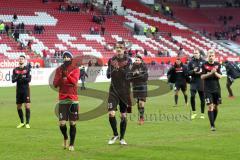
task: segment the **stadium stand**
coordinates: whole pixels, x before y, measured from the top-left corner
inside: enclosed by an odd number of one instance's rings
[[[96,10],[92,12],[63,12],[58,10],[59,5],[67,5],[62,2],[56,2],[42,3],[38,0],[34,0],[34,7],[30,1],[24,1],[12,0],[11,2],[3,1],[5,2],[0,4],[1,11],[0,18],[3,22],[9,25],[12,20],[15,25],[23,22],[25,26],[25,32],[19,34],[19,38],[17,42],[5,34],[1,34],[0,45],[0,56],[6,58],[12,59],[16,58],[21,54],[25,54],[31,57],[42,57],[45,50],[53,58],[55,51],[69,50],[76,54],[93,55],[100,57],[109,58],[112,54],[112,50],[108,48],[108,44],[112,44],[112,43],[122,39],[131,43],[131,50],[143,54],[144,50],[147,50],[147,57],[157,57],[159,52],[168,52],[171,57],[179,55],[180,50],[184,56],[192,55],[191,54],[196,47],[204,52],[212,48],[217,48],[217,54],[221,56],[236,56],[236,54],[205,37],[198,34],[188,27],[168,17],[166,17],[161,14],[151,14],[150,8],[146,7],[135,0],[124,0],[123,4],[126,8],[124,16],[116,15],[105,16],[106,21],[102,24],[98,24],[92,21],[93,16],[101,15],[100,11]],[[124,26],[124,22],[136,23],[143,28],[146,27],[148,28],[153,26],[159,28],[159,33],[155,35],[133,35],[133,31]],[[34,33],[33,29],[36,24],[44,27],[44,31],[40,34]],[[103,25],[106,29],[105,34],[101,34],[101,28]],[[13,15],[16,14],[18,18],[13,21]],[[210,24],[213,21],[209,19],[205,21]],[[89,32],[92,27],[94,30],[94,34]],[[176,11],[177,15],[181,17],[182,15]],[[202,21],[205,23],[204,17]],[[11,6],[11,9],[7,9]]]

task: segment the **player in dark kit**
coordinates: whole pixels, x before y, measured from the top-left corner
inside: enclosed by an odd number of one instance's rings
[[[218,105],[221,104],[221,90],[219,82],[219,79],[222,77],[221,72],[220,70],[221,66],[218,62],[215,62],[215,53],[213,50],[209,50],[207,55],[208,61],[203,64],[202,68],[202,72],[201,79],[205,80],[204,81],[204,89],[205,101],[208,106],[208,114],[211,127],[211,130],[213,131],[217,130],[215,128],[215,122],[217,117],[218,109]]]
[[[202,65],[206,62],[201,58],[199,50],[195,50],[193,54],[193,57],[191,61],[189,62],[188,67],[188,72],[189,76],[191,76],[190,88],[191,98],[191,105],[193,113],[191,116],[191,119],[195,119],[197,115],[196,111],[195,102],[195,96],[197,92],[199,96],[201,105],[201,113],[200,118],[204,119],[205,118],[204,113],[205,105],[203,87],[203,80],[201,79],[202,67]]]
[[[78,86],[77,86],[80,73],[78,66],[74,65],[72,61],[73,56],[70,52],[66,51],[63,54],[63,64],[59,67],[57,68],[53,82],[54,87],[59,89],[59,121],[60,129],[63,135],[64,139],[64,149],[66,149],[68,145],[68,138],[66,122],[67,121],[69,120],[70,124],[70,138],[69,149],[70,151],[74,151],[74,144],[76,133],[76,121],[77,121],[79,117],[78,116],[79,107],[78,102],[78,96],[77,89],[78,91]]]
[[[139,125],[145,124],[144,123],[144,103],[146,102],[147,92],[147,86],[148,74],[148,70],[144,62],[141,57],[142,56],[136,56],[135,58],[135,62],[134,62],[129,75],[129,79],[131,79],[133,91],[133,97],[137,100],[137,104],[139,113]]]
[[[107,76],[107,78],[111,78],[111,82],[109,90],[108,105],[109,120],[113,133],[114,136],[109,140],[108,144],[114,144],[119,137],[119,135],[117,129],[117,123],[115,115],[117,110],[117,106],[119,105],[120,113],[121,113],[120,132],[120,143],[121,145],[125,145],[127,144],[124,138],[125,133],[127,124],[127,112],[131,113],[131,104],[130,93],[131,91],[130,86],[130,82],[127,78],[127,74],[129,73],[131,64],[131,60],[128,56],[124,54],[125,48],[125,44],[122,40],[115,45],[116,55],[111,58],[108,63]]]
[[[21,128],[25,126],[26,128],[30,129],[29,120],[30,122],[30,91],[29,84],[31,80],[30,69],[30,67],[25,65],[25,55],[24,57],[23,55],[19,57],[19,66],[14,69],[13,72],[12,79],[12,83],[17,83],[16,92],[16,101],[18,114],[21,122],[17,127],[17,128]],[[24,124],[24,117],[22,109],[22,104],[25,103],[26,117],[26,124]]]
[[[186,107],[188,104],[187,91],[186,93],[187,87],[188,75],[187,71],[187,67],[181,62],[180,58],[177,58],[177,59],[173,67],[170,68],[167,74],[168,76],[168,81],[172,83],[175,83],[175,97],[174,95],[175,102],[175,106],[177,106],[178,102],[178,93],[181,88],[181,90],[184,96],[185,103]]]
[[[227,74],[227,81],[226,85],[229,95],[228,97],[230,98],[234,98],[233,92],[232,91],[231,86],[233,83],[235,79],[240,78],[240,70],[239,66],[236,63],[232,62],[226,61],[222,64],[225,66]]]

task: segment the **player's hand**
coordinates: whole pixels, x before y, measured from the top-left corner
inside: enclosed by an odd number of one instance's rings
[[[198,68],[196,66],[193,71],[196,73],[198,70]]]
[[[137,70],[133,72],[133,75],[139,75],[140,71],[139,73],[139,70]]]
[[[20,79],[18,80],[22,79],[22,74],[18,74],[17,77],[17,79]]]
[[[113,60],[111,63],[111,64],[113,67],[118,69],[119,68],[118,61],[117,60]]]
[[[215,74],[216,70],[215,68],[211,70],[211,74]]]

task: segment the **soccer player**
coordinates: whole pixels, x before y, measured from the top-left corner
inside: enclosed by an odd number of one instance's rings
[[[196,111],[195,102],[195,96],[197,92],[199,96],[201,105],[201,113],[200,118],[203,119],[205,118],[204,113],[205,105],[203,87],[203,80],[201,79],[202,65],[203,65],[205,61],[201,58],[199,50],[195,50],[193,54],[193,57],[191,61],[189,62],[188,67],[188,72],[189,76],[191,76],[190,88],[191,98],[191,105],[193,113],[191,117],[191,119],[195,119],[197,115]]]
[[[167,74],[168,74],[168,77],[171,77],[171,82],[174,82],[175,84],[175,94],[174,98],[175,102],[175,106],[177,106],[178,102],[178,93],[181,88],[181,90],[184,96],[185,104],[187,107],[188,103],[188,98],[186,90],[187,90],[187,80],[188,78],[187,67],[182,63],[180,58],[177,58],[175,63],[173,67],[170,68]]]
[[[227,81],[226,86],[229,94],[229,98],[234,98],[233,92],[232,91],[231,86],[233,83],[235,79],[240,78],[240,69],[237,65],[237,64],[233,62],[225,61],[223,65],[225,66],[227,74]]]
[[[30,91],[29,84],[31,80],[30,69],[30,67],[26,66],[25,63],[25,56],[23,55],[22,54],[19,58],[19,66],[14,69],[13,72],[12,79],[12,83],[17,83],[16,94],[16,101],[18,114],[21,122],[20,123],[17,127],[17,128],[21,128],[25,126],[28,129],[30,129],[30,124],[29,126],[30,118]],[[22,109],[22,105],[24,102],[25,106],[26,124],[24,122],[24,117]]]
[[[82,83],[81,90],[86,90],[85,84],[85,80],[87,76],[88,78],[88,75],[85,70],[85,69],[84,65],[80,70],[80,75],[79,79],[80,79]]]
[[[202,72],[201,79],[205,80],[204,81],[204,89],[205,101],[208,107],[208,114],[211,127],[211,131],[215,131],[216,130],[215,126],[215,122],[217,117],[218,111],[218,105],[221,104],[221,90],[219,82],[219,79],[222,77],[221,72],[220,70],[221,66],[218,62],[215,62],[215,53],[213,50],[209,50],[207,56],[208,61],[203,64],[202,68]]]
[[[59,121],[60,129],[64,138],[64,148],[65,150],[68,146],[68,138],[66,122],[67,121],[69,120],[70,124],[70,133],[69,131],[70,138],[69,149],[70,151],[74,151],[74,144],[76,133],[76,122],[78,119],[78,112],[79,108],[78,101],[78,94],[77,92],[78,86],[77,86],[80,73],[79,68],[72,63],[73,56],[71,52],[67,51],[66,50],[63,54],[63,64],[59,67],[57,68],[54,79],[53,83],[54,87],[59,89]]]
[[[137,56],[135,57],[135,61],[133,64],[129,77],[131,79],[133,91],[133,97],[136,98],[137,102],[138,109],[139,115],[139,125],[143,125],[144,123],[144,105],[146,101],[147,93],[147,86],[148,74],[148,70],[141,56]]]
[[[124,41],[120,41],[116,43],[115,47],[116,55],[114,55],[110,60],[109,58],[107,73],[107,78],[111,78],[111,82],[109,90],[108,105],[109,120],[113,133],[113,137],[109,140],[108,144],[113,144],[119,139],[119,135],[117,129],[117,124],[116,115],[117,107],[119,104],[120,114],[121,112],[120,133],[120,144],[123,145],[127,145],[126,141],[124,139],[127,123],[127,112],[131,112],[130,86],[130,82],[127,78],[127,75],[130,70],[131,63],[131,59],[125,54],[124,53],[126,47]]]

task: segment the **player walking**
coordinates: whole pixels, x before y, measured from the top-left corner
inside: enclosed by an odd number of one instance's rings
[[[130,110],[131,105],[130,94],[130,82],[127,78],[127,75],[130,70],[131,59],[126,55],[124,54],[125,48],[125,43],[123,41],[117,42],[115,47],[116,51],[116,55],[111,58],[108,63],[107,76],[107,78],[111,78],[111,82],[109,90],[108,105],[109,120],[113,133],[113,137],[109,140],[108,144],[114,144],[119,137],[119,135],[117,129],[117,124],[116,115],[117,107],[119,104],[120,114],[121,112],[120,133],[120,143],[121,145],[125,145],[127,144],[124,138],[125,133],[127,124],[127,112],[131,112]]]
[[[187,107],[188,103],[188,99],[186,89],[187,91],[187,80],[188,78],[187,67],[182,63],[180,58],[177,58],[177,59],[173,67],[170,68],[167,74],[169,78],[170,76],[171,82],[171,83],[175,83],[175,94],[174,98],[175,102],[175,106],[177,106],[178,102],[178,93],[181,88],[181,90],[184,96],[185,104]]]
[[[191,98],[191,105],[193,113],[191,117],[191,119],[195,119],[197,115],[196,110],[195,104],[196,106],[195,100],[195,96],[197,92],[199,96],[201,105],[201,113],[200,118],[204,119],[205,118],[204,113],[205,105],[203,87],[203,81],[201,78],[202,69],[202,65],[203,65],[205,61],[201,58],[199,50],[195,50],[193,54],[193,57],[191,61],[189,62],[188,67],[188,72],[189,76],[191,76],[190,88]]]
[[[30,89],[29,84],[31,80],[30,69],[30,67],[25,65],[25,56],[21,55],[19,58],[19,66],[14,69],[13,72],[12,79],[12,83],[17,83],[16,92],[16,101],[18,114],[21,122],[20,123],[17,127],[17,128],[21,128],[25,126],[28,129],[30,129],[30,124],[29,126],[30,118]],[[24,122],[24,117],[22,109],[22,104],[24,103],[25,105],[25,109],[26,121],[26,125]]]
[[[54,79],[53,83],[54,87],[59,89],[59,121],[60,129],[63,135],[64,139],[64,148],[65,150],[68,146],[68,138],[66,122],[67,121],[69,120],[70,124],[70,138],[69,149],[70,151],[74,151],[74,144],[76,133],[76,122],[78,119],[78,109],[79,111],[78,99],[77,86],[80,73],[79,69],[78,67],[73,65],[72,60],[73,56],[71,52],[65,51],[63,54],[63,64],[59,67],[57,68]]]
[[[148,70],[141,56],[137,56],[135,57],[135,61],[133,64],[129,77],[131,79],[133,91],[133,96],[137,101],[138,110],[139,114],[139,125],[145,124],[144,123],[144,105],[146,101],[147,93],[147,86],[148,74]]]
[[[221,90],[219,82],[219,79],[222,77],[221,72],[220,70],[221,66],[218,62],[215,62],[215,53],[213,50],[209,50],[208,53],[207,57],[208,61],[203,64],[202,68],[202,72],[201,79],[205,80],[204,81],[204,89],[205,101],[208,107],[208,114],[211,127],[211,130],[214,131],[216,130],[215,126],[215,122],[217,117],[218,111],[218,105],[221,104]]]

